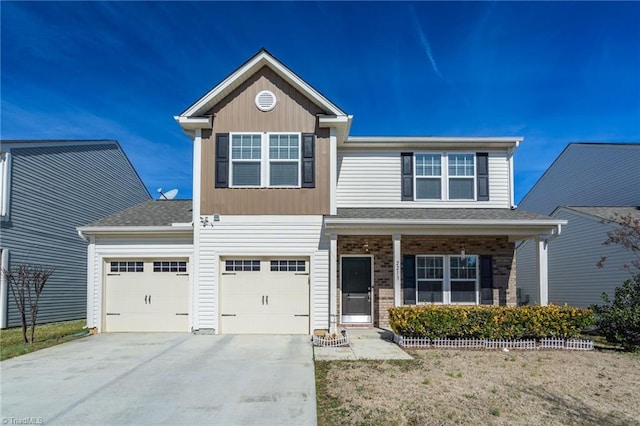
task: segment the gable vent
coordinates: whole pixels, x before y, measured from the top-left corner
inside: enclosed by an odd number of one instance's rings
[[[258,109],[262,111],[270,111],[275,107],[276,103],[276,97],[272,92],[267,90],[263,90],[258,93],[255,98],[255,103]]]

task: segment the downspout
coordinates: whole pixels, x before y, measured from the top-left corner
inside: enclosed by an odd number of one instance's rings
[[[3,270],[8,269],[9,250],[3,248],[1,258],[0,286],[0,328],[4,330],[7,326],[8,318],[8,284]]]

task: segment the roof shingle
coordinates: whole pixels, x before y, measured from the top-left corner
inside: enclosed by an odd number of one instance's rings
[[[101,219],[87,225],[87,227],[118,226],[170,226],[174,223],[190,223],[192,220],[192,200],[149,200]]]

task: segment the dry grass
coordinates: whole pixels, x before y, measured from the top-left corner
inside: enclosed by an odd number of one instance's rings
[[[372,425],[503,424],[516,425],[548,424],[587,425],[640,425],[640,355],[608,351],[571,352],[567,351],[510,351],[432,350],[411,350],[415,359],[407,361],[344,361],[316,363],[318,394],[319,425],[363,424]]]

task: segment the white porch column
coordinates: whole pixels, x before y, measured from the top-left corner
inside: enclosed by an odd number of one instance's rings
[[[337,308],[337,291],[338,271],[337,264],[338,266],[337,247],[337,234],[331,234],[330,237],[329,264],[329,320],[330,332],[333,333],[337,332],[337,321],[338,317]]]
[[[202,141],[202,129],[195,129],[193,155],[192,208],[193,244],[193,255],[190,267],[189,293],[191,305],[190,326],[192,331],[200,330],[199,315],[199,310],[200,290],[199,286],[200,270],[200,228],[201,230],[200,215],[201,183],[201,173],[202,165],[201,161]]]
[[[538,286],[538,303],[542,306],[548,305],[548,251],[547,253],[548,245],[547,240],[541,237],[536,237],[536,267]]]
[[[394,306],[402,306],[401,277],[401,260],[402,262],[401,253],[401,234],[393,234],[393,252],[394,260],[393,264],[394,272],[393,278],[394,294]]]

